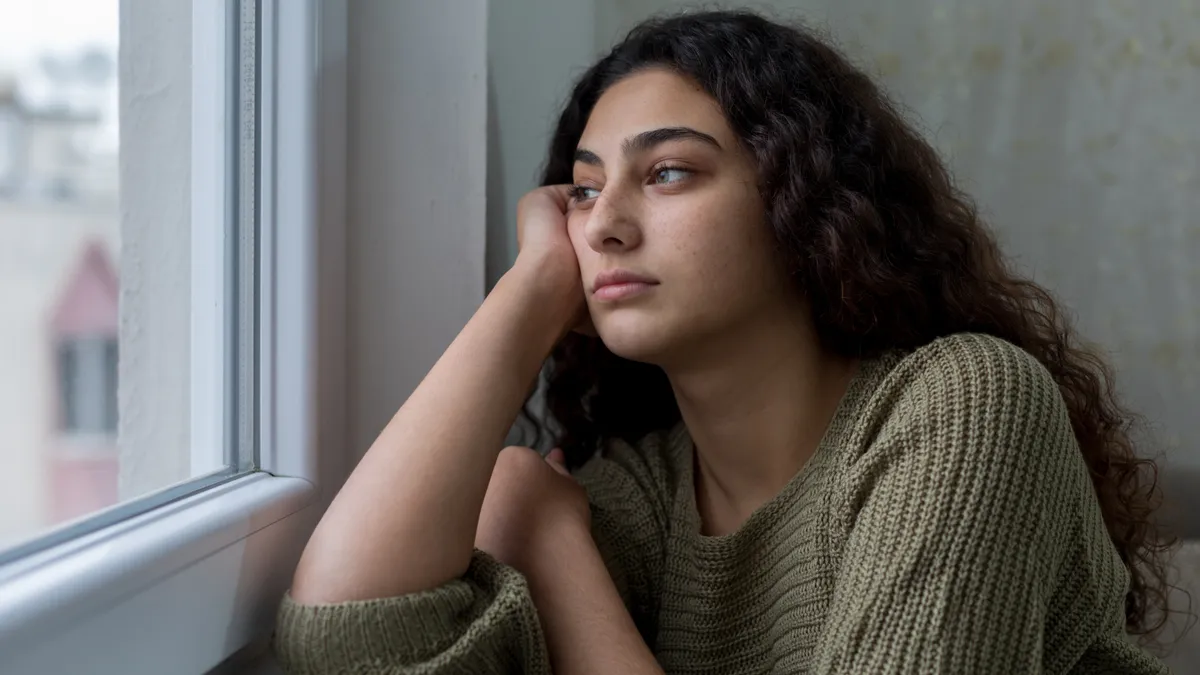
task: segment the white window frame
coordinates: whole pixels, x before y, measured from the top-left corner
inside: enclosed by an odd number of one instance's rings
[[[226,364],[230,356],[226,336],[231,324],[228,313],[234,310],[226,300],[231,283],[225,266],[231,193],[228,139],[238,123],[227,114],[230,104],[227,59],[212,58],[212,52],[220,46],[230,44],[229,2],[192,2],[191,89],[192,112],[191,167],[191,194],[206,196],[191,201],[190,278],[190,449],[189,476],[203,475],[222,468],[224,457],[219,454],[225,445],[226,411]]]
[[[345,403],[345,197],[344,193],[347,0],[262,0],[260,91],[263,114],[260,126],[260,216],[259,470],[196,493],[0,567],[0,671],[8,675],[57,672],[145,674],[205,673],[248,645],[259,644],[269,632],[278,599],[287,586],[300,551],[328,501],[344,479]],[[214,205],[197,204],[193,214],[194,297],[192,333],[205,345],[226,310],[216,300],[225,281],[219,270],[202,266],[220,247],[215,234],[196,231],[196,222],[212,222]],[[194,420],[223,422],[218,383],[210,377],[223,356],[215,350],[196,354],[192,375]],[[227,142],[220,124],[195,129],[194,168],[215,167],[212,150]],[[194,0],[194,41],[212,40],[214,0]],[[193,453],[209,452],[221,438],[217,427],[193,423]],[[197,119],[212,119],[211,88],[194,98]],[[225,189],[204,182],[220,174],[194,174],[195,189]],[[198,69],[196,87],[209,87],[214,73]],[[210,455],[191,455],[203,463]]]

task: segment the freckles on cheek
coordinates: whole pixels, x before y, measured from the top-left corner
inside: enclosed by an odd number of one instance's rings
[[[734,289],[743,288],[752,282],[755,276],[761,272],[759,268],[762,263],[753,253],[753,248],[745,232],[740,231],[743,225],[735,222],[710,223],[692,237],[680,243],[680,259],[691,268],[690,272],[698,287],[704,288],[707,293],[721,295]]]
[[[716,242],[704,239],[707,233],[698,233],[693,237],[680,238],[675,241],[675,255],[679,265],[685,268],[687,277],[691,286],[706,296],[730,283],[731,264],[730,255]]]

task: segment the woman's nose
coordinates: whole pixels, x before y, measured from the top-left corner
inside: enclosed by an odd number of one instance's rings
[[[586,241],[595,252],[608,253],[630,250],[640,245],[642,238],[642,234],[636,207],[631,198],[610,186],[596,199],[585,228]]]

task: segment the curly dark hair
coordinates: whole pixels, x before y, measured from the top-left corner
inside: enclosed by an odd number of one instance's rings
[[[797,287],[807,298],[820,342],[834,354],[868,358],[890,349],[914,349],[942,336],[966,331],[990,334],[1019,346],[1042,362],[1057,382],[1098,496],[1108,530],[1132,578],[1125,605],[1127,631],[1150,637],[1167,619],[1166,555],[1173,544],[1152,518],[1161,500],[1155,463],[1136,454],[1130,431],[1137,418],[1118,403],[1110,370],[1102,358],[1081,345],[1068,319],[1047,290],[1014,273],[969,197],[958,189],[936,151],[905,120],[885,94],[838,50],[807,29],[781,25],[749,12],[707,12],[658,17],[642,23],[578,79],[553,134],[542,184],[571,183],[575,151],[590,112],[605,89],[632,73],[652,67],[666,68],[694,81],[718,102],[728,123],[757,162],[760,192],[778,248]],[[681,417],[666,375],[658,367],[617,357],[597,338],[572,333],[556,347],[546,364],[545,408],[551,418],[539,421],[539,436],[548,431],[563,449],[571,466],[583,464],[605,438],[637,438],[675,425]]]

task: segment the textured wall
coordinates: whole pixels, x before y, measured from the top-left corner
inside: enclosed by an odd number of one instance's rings
[[[121,175],[121,265],[119,392],[120,498],[126,500],[190,477],[190,308],[191,167],[191,4],[186,0],[163,2],[121,2],[120,81]]]
[[[856,25],[854,51],[865,55],[887,84],[921,119],[1023,268],[1055,291],[1073,311],[1084,334],[1113,352],[1122,392],[1155,425],[1159,440],[1174,461],[1200,468],[1200,444],[1195,433],[1195,415],[1200,409],[1200,267],[1194,264],[1200,253],[1200,121],[1200,4],[1175,0],[1039,2],[911,2],[903,12],[847,11],[854,3],[842,3],[835,22]]]

